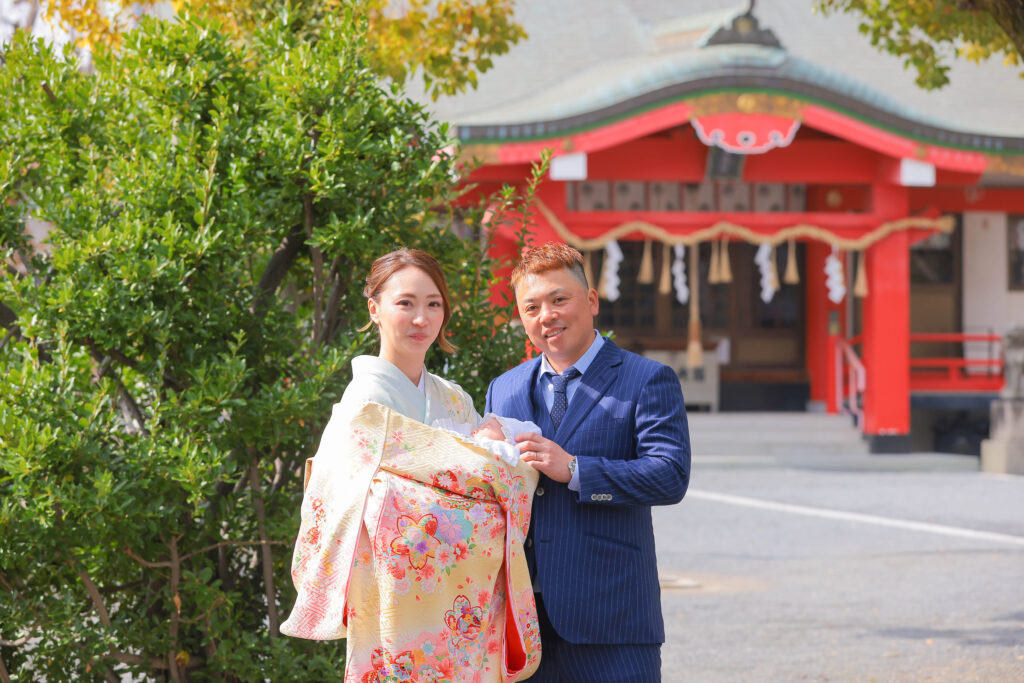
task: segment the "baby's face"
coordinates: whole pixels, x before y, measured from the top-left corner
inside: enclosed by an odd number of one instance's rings
[[[500,424],[493,416],[481,424],[476,430],[472,432],[472,436],[477,437],[486,437],[495,440],[506,440]]]

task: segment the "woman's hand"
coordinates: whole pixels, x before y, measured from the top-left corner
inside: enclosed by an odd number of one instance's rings
[[[569,468],[569,462],[573,457],[563,450],[557,443],[538,434],[532,432],[519,435],[516,439],[520,449],[522,461],[529,463],[531,467],[544,474],[553,480],[564,483],[568,483],[572,477]]]

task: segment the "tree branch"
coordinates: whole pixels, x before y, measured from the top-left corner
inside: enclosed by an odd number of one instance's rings
[[[125,548],[124,552],[139,563],[148,568],[166,568],[171,567],[171,562],[168,561],[156,562],[147,561],[135,553],[129,548]]]
[[[30,5],[30,10],[21,29],[30,35],[31,35],[39,12],[39,2],[34,0],[27,3]]]
[[[191,552],[181,556],[180,560],[184,561],[196,555],[202,554],[218,548],[230,546],[252,546],[275,545],[287,546],[289,544],[282,541],[277,541],[262,540],[258,541],[222,541]]]
[[[174,605],[171,615],[170,636],[171,648],[167,656],[168,667],[172,680],[176,683],[183,683],[183,678],[177,660],[179,645],[178,641],[180,626],[180,610],[181,600],[178,591],[180,580],[181,568],[177,545],[178,537],[172,537],[169,546],[171,557],[170,563],[171,574],[169,588]]]
[[[97,587],[85,569],[80,569],[77,560],[71,560],[72,566],[82,581],[97,613],[102,625],[108,628],[112,626],[112,622],[102,596]]]
[[[329,341],[333,338],[335,329],[337,325],[339,304],[343,288],[342,284],[342,280],[339,273],[334,272],[332,289],[326,305],[325,318],[324,322],[317,340],[318,345]]]
[[[11,328],[17,320],[17,315],[12,309],[2,302],[0,302],[0,326],[7,328]]]
[[[91,338],[85,337],[82,341],[90,351],[94,358],[108,356],[119,363],[134,370],[138,370],[138,362],[130,358],[117,349],[100,349]],[[168,371],[165,370],[162,375],[162,379],[166,385],[179,392],[184,390],[184,386]]]
[[[102,625],[108,628],[112,627],[112,622],[100,592],[88,573],[86,569],[80,569],[77,560],[72,559],[71,562],[72,567],[76,572],[82,581],[97,613]],[[110,683],[117,683],[119,679],[114,674],[107,666],[101,664],[104,679]]]
[[[97,347],[88,339],[82,340],[89,349],[92,357],[97,364],[97,373],[114,381],[118,389],[119,399],[122,409],[126,411],[136,423],[140,432],[149,435],[145,425],[146,419],[137,403],[128,391],[117,372],[110,367],[111,355],[100,356]]]
[[[263,499],[261,494],[258,470],[258,456],[254,448],[249,447],[249,452],[252,457],[252,463],[249,469],[249,476],[250,486],[254,494],[254,506],[257,517],[259,532],[262,543],[261,552],[261,560],[263,567],[264,586],[267,603],[270,637],[279,637],[279,619],[276,602],[276,592],[273,571],[273,559],[266,526],[266,513]]]
[[[304,224],[299,224],[293,227],[271,258],[256,287],[256,300],[254,306],[254,312],[258,315],[265,311],[269,300],[276,292],[298,254],[306,243],[306,236]]]
[[[169,667],[166,662],[157,658],[144,657],[130,653],[116,652],[108,652],[105,656],[120,663],[132,665],[144,665],[154,669],[165,670]]]
[[[1024,58],[1024,4],[1017,0],[976,0],[971,4],[976,8],[988,13],[1014,44],[1019,54]]]
[[[316,344],[322,337],[321,331],[324,327],[323,312],[323,291],[324,287],[323,280],[323,255],[319,247],[311,246],[311,252],[313,267],[313,292],[314,306],[313,329],[313,340]],[[307,242],[312,240],[313,225],[315,220],[312,194],[308,192],[303,196],[304,218],[304,224]]]
[[[11,338],[20,339],[20,329],[16,326],[12,326],[7,332],[1,340],[0,338],[0,349],[3,349]]]

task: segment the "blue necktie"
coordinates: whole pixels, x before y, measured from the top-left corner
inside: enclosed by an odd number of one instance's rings
[[[554,393],[552,406],[550,414],[554,429],[556,433],[565,414],[567,409],[567,396],[566,391],[567,383],[581,374],[576,368],[570,367],[562,374],[550,375]]]

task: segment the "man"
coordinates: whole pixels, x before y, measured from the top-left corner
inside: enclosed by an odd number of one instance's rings
[[[540,668],[531,680],[589,683],[660,680],[660,644],[665,640],[650,506],[678,503],[684,495],[689,481],[690,453],[686,416],[678,378],[668,367],[623,350],[594,330],[599,295],[586,282],[580,252],[564,244],[549,243],[526,253],[510,277],[527,336],[543,354],[494,379],[487,392],[487,411],[539,424],[543,433],[517,436],[523,459],[542,474],[533,502],[533,521],[526,545],[541,625],[542,656]]]

